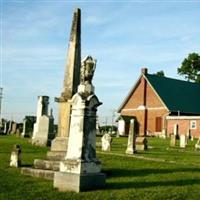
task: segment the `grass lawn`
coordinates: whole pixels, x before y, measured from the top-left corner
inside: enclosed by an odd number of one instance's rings
[[[132,199],[141,200],[164,200],[168,199],[173,200],[187,200],[191,199],[200,200],[200,152],[194,151],[194,147],[195,141],[189,143],[186,149],[174,148],[169,148],[169,139],[148,138],[150,149],[145,152],[140,152],[133,156],[128,156],[124,153],[126,149],[127,138],[114,138],[113,140],[111,152],[107,153],[101,152],[101,148],[97,148],[97,155],[102,162],[103,170],[107,176],[105,189],[80,193],[79,194],[71,192],[61,193],[54,189],[52,181],[45,180],[26,176],[20,174],[20,169],[10,168],[9,165],[10,154],[14,144],[21,144],[22,148],[22,165],[32,165],[34,158],[45,158],[48,148],[36,147],[30,144],[27,139],[23,139],[12,136],[0,136],[0,200],[17,200],[21,199],[28,200],[32,199],[37,200],[74,200],[78,199],[83,200],[119,200],[117,199],[124,200]],[[100,141],[99,136],[96,141]]]

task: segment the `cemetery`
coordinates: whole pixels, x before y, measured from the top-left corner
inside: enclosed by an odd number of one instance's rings
[[[106,174],[106,183],[104,188],[89,191],[81,193],[61,192],[54,188],[52,180],[21,175],[20,168],[9,167],[11,154],[14,144],[19,144],[21,147],[21,167],[32,167],[34,159],[45,159],[49,147],[37,147],[28,142],[28,138],[21,138],[14,136],[1,136],[0,156],[1,160],[0,165],[0,199],[50,199],[100,199],[140,199],[198,199],[200,192],[200,173],[199,169],[200,163],[200,152],[195,150],[194,146],[197,141],[190,141],[185,149],[179,147],[178,140],[175,147],[169,147],[170,139],[154,138],[148,138],[149,151],[137,151],[137,153],[132,155],[125,153],[127,148],[127,137],[122,137],[118,138],[114,137],[111,146],[111,151],[108,152],[102,151],[101,147],[97,147],[97,156],[102,163],[102,172]],[[97,142],[101,142],[101,137],[97,137]]]
[[[50,97],[44,94],[37,97],[37,103],[36,116],[25,115],[22,123],[17,123],[11,120],[1,120],[0,151],[0,200],[41,199],[55,200],[70,199],[104,200],[117,199],[135,199],[140,200],[151,199],[200,199],[200,125],[199,94],[200,88],[199,84],[186,82],[150,74],[146,68],[142,68],[141,74],[138,80],[118,109],[119,116],[118,120],[118,133],[112,130],[99,132],[97,127],[98,109],[105,102],[101,102],[101,96],[97,94],[93,78],[98,67],[98,60],[89,55],[84,58],[81,57],[81,11],[78,7],[74,12],[73,16],[62,88],[59,97],[55,97],[55,101],[58,105],[58,125],[55,125],[53,110],[49,109]],[[183,101],[182,91],[189,92],[193,101],[190,105],[187,94]],[[173,88],[170,95],[166,95],[169,87]],[[180,89],[180,96],[173,100]]]

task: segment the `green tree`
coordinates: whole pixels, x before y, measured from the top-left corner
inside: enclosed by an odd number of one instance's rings
[[[164,71],[162,70],[157,72],[154,74],[161,77],[165,77]]]
[[[183,76],[189,81],[193,81],[199,83],[200,83],[200,55],[196,53],[192,53],[190,54],[189,54],[187,58],[184,59],[181,66],[177,69],[178,73],[178,74]]]

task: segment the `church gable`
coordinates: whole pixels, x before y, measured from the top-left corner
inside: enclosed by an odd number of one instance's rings
[[[144,76],[141,76],[141,77],[136,84],[134,88],[127,99],[126,104],[125,102],[122,108],[121,107],[122,112],[140,109],[146,105],[147,109],[150,108],[161,108],[161,107],[165,108],[165,106],[162,102],[160,98],[158,96],[155,91],[151,86],[148,81],[147,82]],[[145,91],[146,89],[146,93]]]

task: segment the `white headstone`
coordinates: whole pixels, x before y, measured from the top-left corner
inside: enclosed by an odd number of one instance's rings
[[[7,122],[5,120],[4,125],[4,129],[3,133],[6,134],[7,134]]]
[[[23,131],[21,135],[21,137],[25,137],[26,133],[26,123],[27,121],[25,117],[23,120]]]
[[[47,145],[48,141],[48,138],[51,133],[49,132],[52,131],[50,127],[53,126],[49,123],[53,121],[51,120],[52,116],[50,115],[49,117],[48,112],[49,97],[47,96],[39,96],[38,99],[37,116],[36,122],[34,125],[34,129],[32,139],[32,144],[43,146]]]
[[[122,119],[121,118],[118,122],[118,132],[120,136],[124,136],[125,134],[125,121]]]
[[[135,126],[135,121],[136,120],[132,119],[130,121],[130,127],[129,131],[128,142],[126,152],[126,154],[134,154],[136,151],[136,143],[135,145],[136,141]]]
[[[112,139],[110,135],[110,134],[107,133],[103,135],[101,139],[102,143],[102,151],[110,151],[111,147],[111,143]]]
[[[180,136],[180,146],[181,148],[185,148],[186,146],[186,136],[182,134]]]

